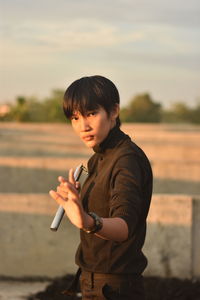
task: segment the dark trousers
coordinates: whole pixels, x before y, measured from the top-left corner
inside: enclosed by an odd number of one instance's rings
[[[136,276],[124,274],[123,275],[111,274],[105,274],[93,273],[82,271],[80,280],[82,295],[82,300],[141,300],[145,300],[143,284],[143,276]]]

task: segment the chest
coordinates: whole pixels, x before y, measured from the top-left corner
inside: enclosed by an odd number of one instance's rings
[[[112,187],[110,183],[111,181],[112,173],[114,165],[114,160],[106,158],[99,157],[92,171],[89,175],[83,187],[81,196],[84,207],[86,211],[92,211],[98,214],[103,217],[109,217],[109,204],[111,192]]]

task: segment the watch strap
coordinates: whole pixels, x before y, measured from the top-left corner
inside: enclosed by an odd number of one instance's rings
[[[92,212],[89,212],[88,215],[89,215],[93,218],[94,222],[94,224],[92,228],[83,228],[83,232],[84,231],[89,234],[93,234],[101,230],[103,226],[103,222],[101,217],[99,217],[96,213]]]

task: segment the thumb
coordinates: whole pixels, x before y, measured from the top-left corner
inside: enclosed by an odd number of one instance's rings
[[[78,191],[80,191],[80,186],[81,188],[80,182],[77,181],[75,184],[75,186]]]
[[[71,169],[69,171],[69,182],[75,186],[76,186],[76,182],[74,176],[74,171],[75,170]]]

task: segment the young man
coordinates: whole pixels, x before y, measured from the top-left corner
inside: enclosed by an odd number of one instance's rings
[[[142,274],[147,264],[147,260],[142,251],[146,233],[146,220],[150,204],[152,192],[152,173],[150,164],[144,152],[124,133],[120,130],[119,107],[119,93],[114,84],[107,78],[100,76],[83,77],[72,83],[65,92],[63,106],[66,117],[71,120],[72,127],[86,145],[94,150],[94,155],[88,160],[88,177],[79,194],[78,185],[73,178],[73,170],[69,170],[69,179],[59,177],[59,185],[56,191],[50,191],[50,195],[63,207],[68,218],[76,227],[80,228],[81,241],[76,254],[76,263],[81,269],[81,285],[83,300],[90,299],[116,299],[127,300],[131,299],[144,300],[143,278]]]

